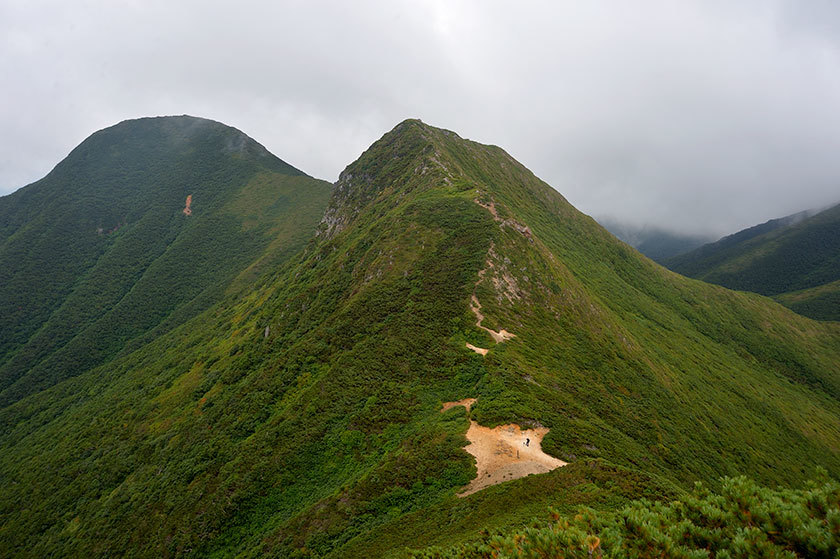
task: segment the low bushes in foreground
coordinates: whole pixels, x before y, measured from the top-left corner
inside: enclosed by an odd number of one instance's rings
[[[583,508],[574,518],[564,518],[551,510],[552,521],[547,524],[496,535],[485,534],[482,541],[448,549],[431,548],[413,553],[413,559],[512,559],[589,558],[739,558],[756,557],[779,558],[840,558],[840,483],[830,479],[809,483],[805,489],[769,489],[743,477],[723,479],[720,492],[712,492],[700,484],[684,499],[667,503],[640,500],[615,513],[605,513]]]

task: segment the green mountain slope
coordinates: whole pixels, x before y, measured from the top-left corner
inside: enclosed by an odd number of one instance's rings
[[[840,325],[810,321],[767,299],[688,279],[659,267],[613,237],[498,147],[482,145],[416,121],[406,121],[384,136],[342,173],[314,240],[301,253],[238,296],[224,301],[135,351],[0,410],[0,545],[17,556],[71,555],[297,557],[400,557],[409,548],[452,544],[474,537],[479,530],[522,525],[551,505],[565,513],[584,505],[611,511],[636,498],[679,496],[698,479],[715,485],[719,476],[746,473],[765,483],[798,483],[820,466],[840,474]],[[553,471],[496,485],[462,498],[455,495],[477,474],[473,458],[463,450],[469,416],[462,406],[441,413],[441,402],[477,397],[469,417],[488,427],[509,423],[550,428],[541,448],[570,463]],[[500,343],[476,325],[475,299],[480,305],[481,327],[516,335]],[[467,348],[467,343],[489,351],[483,356]]]
[[[81,144],[45,178],[0,199],[0,405],[6,404],[109,360],[124,348],[133,348],[205,310],[235,284],[243,286],[302,247],[316,225],[329,196],[329,185],[307,176],[267,152],[265,148],[237,130],[212,121],[184,116],[131,120],[98,132]],[[190,196],[190,215],[183,211]]]
[[[820,319],[840,320],[840,307],[836,296],[829,295],[830,287],[819,289],[811,296],[804,292],[840,280],[840,204],[814,215],[803,212],[745,230],[686,254],[662,261],[669,268],[685,275],[734,289],[745,290],[776,297],[780,302],[807,316]],[[792,292],[801,292],[796,295],[781,296]]]
[[[840,279],[811,288],[782,294],[774,296],[775,300],[798,313],[819,320],[840,320]]]

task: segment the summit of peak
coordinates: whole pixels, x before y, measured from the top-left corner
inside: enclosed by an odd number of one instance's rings
[[[447,129],[436,127],[428,124],[417,118],[408,118],[396,125],[386,136],[392,134],[402,134],[414,130],[422,133],[440,135],[452,137],[459,139],[463,139],[455,132]]]
[[[79,159],[97,162],[104,158],[121,158],[123,165],[142,164],[148,161],[163,161],[175,154],[200,153],[215,157],[219,156],[253,160],[290,175],[303,175],[304,173],[271,154],[263,145],[240,130],[215,120],[186,115],[146,117],[125,120],[93,133],[74,149],[60,166]]]

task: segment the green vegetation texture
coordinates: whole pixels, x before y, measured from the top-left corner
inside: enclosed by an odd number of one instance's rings
[[[0,199],[0,405],[5,405],[106,362],[121,352],[130,351],[182,323],[219,301],[226,292],[248,286],[254,279],[301,249],[312,233],[329,199],[330,185],[307,176],[278,159],[240,131],[212,121],[184,116],[130,120],[96,133],[80,145],[45,178]],[[191,215],[183,213],[187,196],[192,196]]]
[[[808,289],[786,293],[774,296],[775,300],[798,313],[819,320],[829,320],[840,321],[840,280],[832,282]]]
[[[675,271],[688,276],[734,289],[749,291],[775,297],[778,301],[799,313],[819,320],[840,320],[840,299],[837,294],[836,282],[840,280],[840,204],[810,217],[805,214],[797,214],[748,229],[683,255],[664,260],[663,264]]]
[[[658,266],[609,234],[498,147],[467,141],[450,132],[409,119],[384,136],[341,174],[321,223],[307,247],[251,284],[134,350],[0,409],[0,547],[15,556],[154,556],[346,558],[403,557],[412,549],[468,543],[481,530],[519,529],[550,507],[569,515],[583,505],[598,511],[618,511],[638,499],[685,499],[697,480],[722,491],[721,477],[745,474],[769,486],[803,483],[820,468],[840,476],[840,325],[808,320],[766,298],[688,279]],[[469,418],[488,426],[510,423],[549,427],[542,449],[570,463],[551,472],[500,484],[460,499],[456,494],[477,474],[473,458],[463,450]],[[513,332],[517,337],[497,345],[476,323],[469,301],[474,294],[481,301],[485,327]],[[441,413],[441,402],[477,397],[469,416],[462,406]],[[467,342],[490,350],[485,358],[465,348]]]
[[[572,518],[565,518],[553,510],[551,523],[493,537],[486,530],[481,542],[450,549],[429,549],[412,555],[414,559],[448,559],[647,558],[702,559],[710,557],[729,559],[737,557],[832,558],[840,554],[840,484],[834,481],[811,483],[803,490],[772,490],[741,477],[723,479],[720,493],[711,491],[700,484],[680,501],[664,502],[636,501],[614,514],[605,514],[585,508]]]

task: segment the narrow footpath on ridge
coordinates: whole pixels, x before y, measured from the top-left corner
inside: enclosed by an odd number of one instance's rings
[[[476,296],[473,292],[470,303],[470,308],[476,317],[476,326],[485,331],[493,338],[496,343],[501,343],[507,340],[514,338],[515,334],[509,332],[503,329],[499,331],[495,331],[482,325],[485,316],[481,312],[481,305]],[[474,199],[475,203],[489,211],[495,221],[502,221],[499,217],[493,201],[488,204],[483,204],[480,200]],[[488,257],[485,268],[480,271],[475,285],[477,286],[482,280],[487,271],[493,269],[493,263],[489,256]],[[483,356],[487,354],[489,350],[485,348],[481,348],[469,343],[465,343],[467,348]]]

